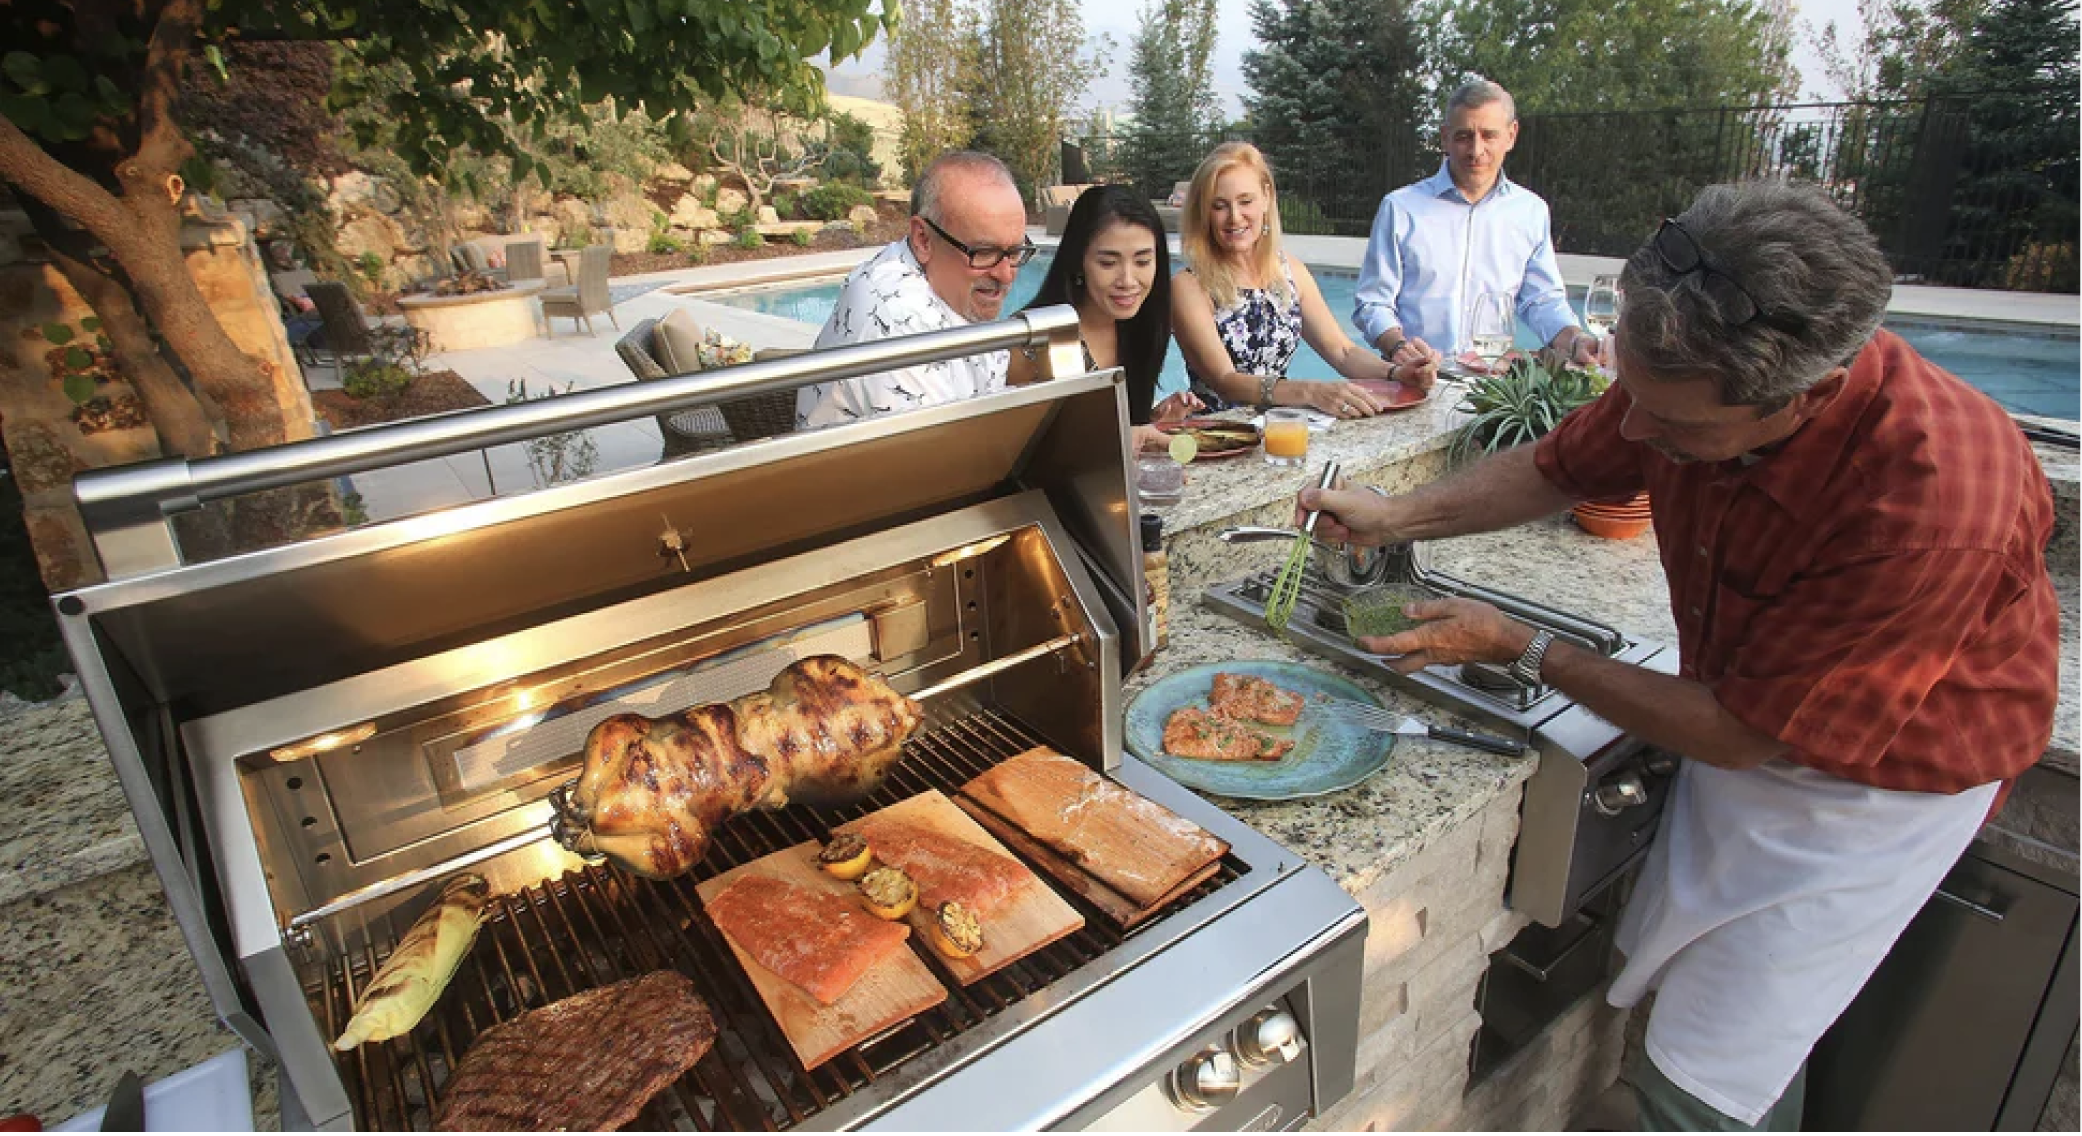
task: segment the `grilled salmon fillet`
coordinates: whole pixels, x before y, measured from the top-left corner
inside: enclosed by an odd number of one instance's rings
[[[938,831],[897,820],[869,818],[852,828],[867,839],[877,860],[902,869],[919,886],[921,907],[933,911],[950,899],[986,919],[998,913],[1018,890],[1037,878],[1019,862]]]
[[[1274,760],[1292,750],[1293,742],[1275,738],[1242,722],[1195,707],[1185,707],[1173,713],[1165,725],[1163,743],[1165,752],[1178,757],[1225,761]]]
[[[902,948],[910,930],[903,925],[877,919],[847,898],[748,872],[706,902],[706,910],[717,927],[737,945],[771,971],[799,987],[827,1007],[839,1001],[869,970]]]
[[[1209,708],[1217,715],[1237,720],[1284,726],[1294,724],[1305,706],[1304,696],[1286,690],[1260,677],[1233,673],[1217,673],[1213,679]]]

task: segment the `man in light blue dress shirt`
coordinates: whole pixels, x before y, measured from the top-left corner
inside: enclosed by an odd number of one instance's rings
[[[1542,198],[1502,176],[1503,161],[1517,140],[1518,124],[1511,95],[1495,83],[1475,80],[1459,88],[1448,101],[1443,136],[1446,158],[1437,174],[1384,196],[1373,226],[1360,275],[1353,319],[1362,336],[1393,363],[1439,362],[1441,349],[1457,353],[1469,347],[1466,323],[1475,298],[1490,290],[1515,293],[1517,315],[1545,344],[1580,363],[1597,357],[1597,339],[1581,330],[1567,301],[1551,238],[1549,208]]]

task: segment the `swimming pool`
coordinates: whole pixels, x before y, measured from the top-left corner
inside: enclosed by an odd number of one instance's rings
[[[1989,394],[2012,412],[2068,419],[2082,418],[2082,349],[2074,333],[1973,330],[1952,324],[1900,319],[1887,324],[1927,358]],[[841,283],[833,280],[701,297],[705,300],[821,326],[836,305]],[[1357,285],[1356,273],[1338,269],[1311,267],[1329,308],[1341,320],[1349,320]],[[1014,312],[1036,294],[1052,257],[1046,251],[1020,272],[1004,310]],[[1186,388],[1185,368],[1175,342],[1170,348],[1159,385],[1160,396]],[[1306,343],[1289,369],[1297,377],[1329,377],[1333,371]],[[1519,346],[1527,348],[1540,346],[1527,328],[1519,327]],[[1581,293],[1572,291],[1571,303],[1580,310]]]

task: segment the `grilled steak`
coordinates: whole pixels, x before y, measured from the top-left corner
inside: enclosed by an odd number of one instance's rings
[[[455,1131],[613,1130],[633,1121],[649,1101],[708,1053],[718,1030],[708,1008],[684,975],[662,970],[568,997],[485,1031],[468,1050],[444,1088],[434,1122],[436,1129]]]

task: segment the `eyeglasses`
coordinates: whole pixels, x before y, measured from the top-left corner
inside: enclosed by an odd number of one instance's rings
[[[1809,325],[1805,317],[1793,312],[1770,313],[1765,311],[1752,295],[1734,276],[1712,264],[1697,241],[1677,220],[1665,218],[1652,240],[1654,251],[1667,269],[1680,275],[1702,274],[1702,288],[1709,293],[1718,310],[1730,318],[1733,326],[1741,327],[1757,320],[1790,335],[1800,335]]]
[[[1039,252],[1038,248],[1029,240],[1023,239],[1020,245],[1012,248],[1002,248],[994,246],[980,246],[972,247],[953,237],[931,219],[920,213],[919,218],[946,243],[966,256],[969,267],[978,270],[991,270],[1009,259],[1015,268],[1024,266]]]

